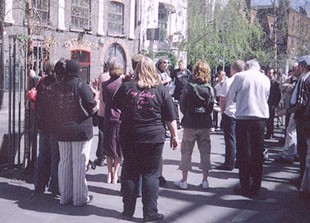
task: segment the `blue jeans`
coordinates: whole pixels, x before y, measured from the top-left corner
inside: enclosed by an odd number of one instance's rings
[[[135,209],[136,202],[139,184],[139,179],[142,175],[142,192],[143,214],[144,217],[155,216],[158,212],[157,207],[157,203],[159,188],[159,182],[158,178],[160,174],[160,162],[164,143],[157,143],[153,144],[149,143],[144,143],[140,144],[138,143],[130,142],[130,139],[122,142],[122,146],[124,162],[123,162],[121,179],[122,179],[121,187],[123,197],[124,211],[123,213],[128,216],[133,216]]]
[[[39,133],[39,154],[37,158],[37,162],[36,166],[34,183],[35,185],[35,191],[39,193],[44,193],[46,185],[50,186],[48,190],[54,194],[59,194],[58,185],[58,173],[59,155],[59,151],[58,142],[56,139],[55,134],[47,132],[41,131]]]
[[[236,130],[237,160],[239,168],[239,177],[241,189],[246,192],[251,192],[258,193],[261,187],[263,164],[264,137],[264,133],[266,120],[262,119],[256,119],[254,120],[237,120],[236,125]]]
[[[224,165],[230,168],[234,168],[235,164],[236,150],[236,119],[228,116],[224,113],[222,115],[222,125],[224,134],[225,146],[225,160]]]

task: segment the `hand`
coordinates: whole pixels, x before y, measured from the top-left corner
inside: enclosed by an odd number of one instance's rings
[[[177,137],[171,137],[170,144],[170,146],[173,150],[178,149],[179,145],[179,141]]]
[[[281,117],[285,115],[286,115],[286,109],[284,109],[278,112],[278,116]]]

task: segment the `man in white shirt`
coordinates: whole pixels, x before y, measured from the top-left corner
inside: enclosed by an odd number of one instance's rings
[[[227,94],[227,100],[233,99],[236,103],[236,110],[235,114],[236,120],[236,137],[237,159],[239,171],[240,188],[235,188],[235,194],[246,196],[258,195],[261,187],[263,164],[264,136],[265,124],[266,120],[269,116],[269,110],[267,102],[270,91],[270,80],[265,74],[261,73],[259,63],[255,60],[246,61],[245,67],[245,71],[236,74]]]
[[[220,106],[222,114],[222,126],[224,134],[225,146],[225,159],[224,163],[215,168],[221,170],[226,170],[230,171],[234,169],[235,164],[236,144],[236,135],[235,131],[236,123],[235,115],[236,107],[236,103],[230,98],[230,100],[226,100],[226,96],[232,82],[233,82],[235,74],[244,70],[244,61],[240,60],[237,60],[232,63],[230,70],[231,77],[226,79],[219,93],[220,101]]]

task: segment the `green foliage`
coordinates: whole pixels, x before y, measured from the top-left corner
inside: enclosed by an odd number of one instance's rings
[[[202,9],[208,10],[207,5],[202,5],[201,1],[193,0],[189,0],[189,36],[188,41],[185,45],[188,51],[189,59],[190,63],[194,63],[199,59],[203,59],[207,60],[211,67],[215,67],[221,64],[230,64],[237,59],[243,59],[256,58],[259,60],[266,60],[266,54],[262,49],[264,37],[263,36],[264,34],[262,29],[258,23],[250,23],[249,13],[244,0],[230,0],[225,7],[220,7],[220,5],[216,5],[215,10],[204,13],[201,12]]]

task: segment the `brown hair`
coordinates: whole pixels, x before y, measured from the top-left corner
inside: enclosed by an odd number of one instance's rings
[[[195,80],[202,84],[208,83],[210,79],[210,74],[211,70],[209,65],[206,61],[200,60],[196,62],[193,68],[193,76]]]

